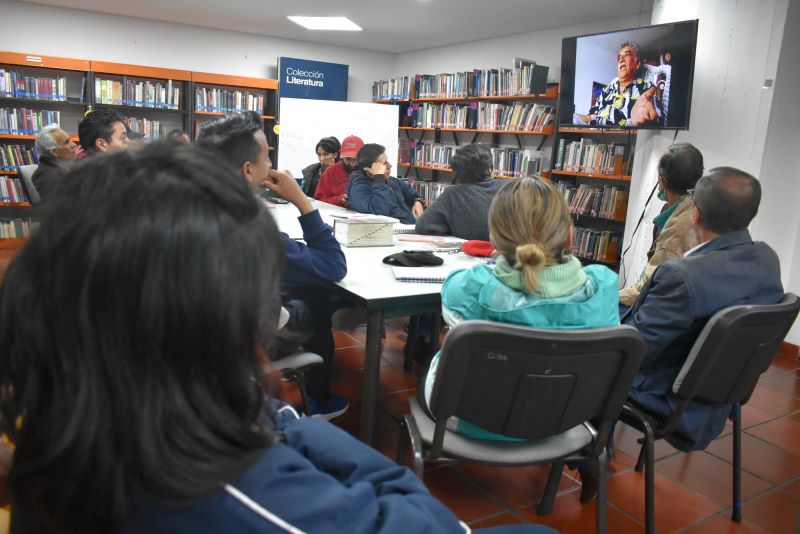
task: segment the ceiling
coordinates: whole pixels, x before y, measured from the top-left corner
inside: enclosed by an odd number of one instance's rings
[[[327,0],[159,0],[138,0],[131,2],[110,2],[106,0],[32,0],[33,3],[262,35],[330,45],[353,47],[367,50],[400,53],[520,33],[530,32],[638,14],[651,9],[653,0]],[[346,16],[364,29],[360,32],[312,31],[303,29],[285,18],[289,15],[312,16]]]

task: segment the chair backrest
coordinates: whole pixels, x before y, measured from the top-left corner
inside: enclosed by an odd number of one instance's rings
[[[786,293],[780,303],[769,305],[743,305],[728,307],[716,313],[707,323],[699,335],[673,385],[673,392],[683,400],[697,399],[712,403],[731,404],[746,402],[755,387],[759,377],[768,367],[777,353],[780,345],[794,322],[800,309],[800,299],[792,293]]]
[[[30,164],[28,165],[24,165],[19,168],[20,172],[26,192],[31,204],[38,204],[41,200],[40,196],[32,180],[33,175],[39,166],[36,164]]]
[[[474,320],[460,323],[449,332],[442,348],[430,405],[431,412],[439,424],[454,415],[484,429],[516,438],[533,439],[555,435],[592,419],[610,422],[617,418],[643,357],[644,344],[638,332],[633,327],[623,326],[589,330],[545,330],[495,322]]]

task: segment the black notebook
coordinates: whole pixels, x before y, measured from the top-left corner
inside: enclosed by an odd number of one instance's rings
[[[420,282],[443,283],[446,277],[450,273],[447,269],[440,267],[407,267],[393,266],[392,269],[394,276],[397,281],[408,282]]]

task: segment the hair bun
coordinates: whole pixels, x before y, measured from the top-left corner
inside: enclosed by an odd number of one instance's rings
[[[517,265],[520,269],[525,266],[536,268],[540,267],[545,263],[547,256],[546,252],[539,243],[534,242],[517,246],[516,253]]]

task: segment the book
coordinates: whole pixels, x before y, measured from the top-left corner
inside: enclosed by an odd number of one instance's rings
[[[393,229],[393,234],[414,234],[416,230],[416,225],[414,224],[395,223]]]
[[[396,281],[405,282],[443,283],[450,271],[445,267],[407,267],[393,266],[392,271]]]
[[[389,246],[393,245],[393,229],[394,223],[388,218],[377,216],[355,217],[343,219],[336,219],[334,222],[334,236],[338,242],[345,246],[352,247],[383,246]]]
[[[445,243],[445,238],[442,236],[428,235],[424,235],[409,233],[400,233],[402,234],[398,237],[398,241],[431,243],[441,245]]]

